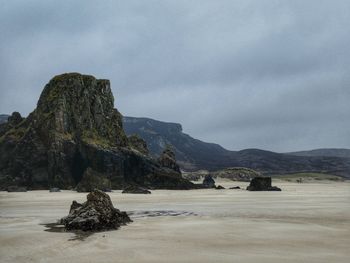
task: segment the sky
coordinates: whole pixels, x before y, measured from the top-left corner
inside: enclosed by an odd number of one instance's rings
[[[184,132],[204,141],[215,142],[230,150],[254,148],[283,152],[329,147],[350,149],[350,1],[322,0],[265,1],[203,0],[176,0],[100,1],[0,0],[0,113],[10,113],[18,110],[24,117],[34,109],[44,85],[55,75],[67,72],[77,72],[93,75],[97,78],[110,79],[117,109],[125,116],[145,117],[182,124]]]

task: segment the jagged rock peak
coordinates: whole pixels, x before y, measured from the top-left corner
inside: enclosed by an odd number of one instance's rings
[[[60,134],[65,134],[65,137],[77,137],[90,142],[96,141],[109,146],[125,146],[127,143],[127,139],[122,128],[122,116],[114,107],[114,98],[110,86],[109,80],[101,79],[97,79],[93,76],[76,73],[67,73],[53,77],[45,87],[39,99],[35,115],[38,120],[38,127],[42,127],[43,132],[48,131],[53,131]]]

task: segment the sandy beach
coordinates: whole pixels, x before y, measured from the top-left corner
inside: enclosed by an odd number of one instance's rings
[[[110,193],[114,206],[130,213],[134,222],[115,231],[101,232],[79,239],[75,233],[59,232],[49,232],[45,224],[53,223],[67,214],[72,200],[85,201],[86,194],[67,191],[52,193],[45,191],[32,191],[24,193],[14,193],[0,192],[0,261],[4,263],[9,262],[169,262],[311,262],[348,262],[350,255],[349,245],[350,241],[350,183],[320,183],[300,184],[280,182],[274,184],[282,188],[283,192],[250,192],[242,190],[214,190],[168,191],[162,190],[152,191],[152,195],[143,195],[121,194],[121,190]],[[244,188],[247,183],[221,182],[225,187],[239,185]]]

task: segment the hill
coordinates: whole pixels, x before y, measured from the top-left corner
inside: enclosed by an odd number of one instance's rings
[[[265,174],[286,174],[304,172],[314,172],[329,173],[350,178],[350,158],[335,156],[301,156],[293,154],[288,154],[278,153],[257,149],[247,149],[239,151],[230,151],[217,144],[204,142],[194,138],[189,135],[182,132],[182,125],[175,123],[163,122],[147,118],[124,117],[123,122],[125,132],[129,135],[133,134],[137,134],[145,140],[152,154],[157,156],[167,144],[172,145],[181,168],[190,171],[203,169],[213,171],[231,167],[245,167],[253,169]]]
[[[291,152],[287,154],[293,155],[300,156],[322,156],[335,157],[339,157],[350,158],[350,149],[338,148],[325,148],[321,149],[317,149],[306,151]]]

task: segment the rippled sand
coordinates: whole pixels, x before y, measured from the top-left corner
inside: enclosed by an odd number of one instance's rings
[[[44,224],[53,223],[59,218],[67,215],[71,201],[75,200],[83,202],[86,195],[69,191],[58,193],[50,193],[46,191],[36,191],[24,193],[12,193],[0,192],[0,262],[150,262],[286,262],[349,262],[350,254],[350,183],[293,184],[293,183],[275,183],[282,188],[283,192],[251,192],[240,190],[153,191],[151,195],[141,195],[121,194],[119,190],[110,194],[115,207],[131,212],[134,222],[115,231],[97,233],[80,239],[73,233],[47,232]],[[226,182],[224,186],[247,185],[243,183]]]

